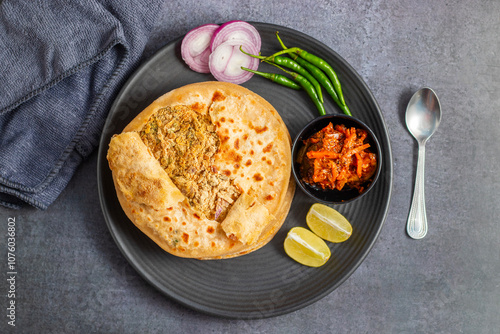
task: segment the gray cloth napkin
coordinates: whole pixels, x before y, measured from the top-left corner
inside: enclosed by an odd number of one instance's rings
[[[127,78],[139,62],[161,4],[160,0],[99,1],[23,0],[0,0],[0,205],[15,208],[28,204],[40,209],[46,209],[58,196],[68,183],[78,166],[97,146],[106,117],[114,98]]]

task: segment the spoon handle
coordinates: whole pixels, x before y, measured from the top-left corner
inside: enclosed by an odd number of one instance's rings
[[[412,202],[407,223],[407,232],[410,237],[414,239],[422,239],[427,234],[427,221],[425,205],[424,182],[425,151],[425,143],[419,143],[418,148],[418,155],[415,185]]]

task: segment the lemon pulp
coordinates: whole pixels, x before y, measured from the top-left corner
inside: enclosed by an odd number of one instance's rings
[[[344,216],[334,209],[323,204],[315,203],[311,207],[306,216],[306,223],[311,230],[320,237],[330,242],[337,243],[347,240],[352,235],[352,227],[348,220]]]
[[[323,240],[307,229],[300,227],[293,227],[288,233],[284,243],[284,247],[286,254],[296,261],[306,266],[317,267],[321,266],[327,262],[330,257],[331,253],[329,248]]]

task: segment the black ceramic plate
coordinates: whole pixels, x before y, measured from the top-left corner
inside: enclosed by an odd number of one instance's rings
[[[283,250],[283,242],[289,229],[295,226],[306,226],[305,217],[312,202],[298,187],[289,214],[283,226],[272,241],[258,251],[234,259],[203,261],[175,257],[165,252],[135,227],[124,214],[117,200],[106,158],[107,148],[112,135],[120,132],[133,118],[156,98],[172,89],[194,82],[213,80],[212,75],[195,73],[184,64],[180,56],[180,39],[172,42],[160,50],[137,70],[125,85],[112,106],[101,138],[98,161],[98,174],[99,192],[103,213],[111,234],[125,257],[144,279],[168,297],[191,308],[213,315],[244,319],[269,317],[287,313],[304,307],[329,294],[348,278],[364,259],[376,240],[387,214],[392,188],[392,158],[388,133],[383,118],[376,101],[364,82],[347,62],[325,45],[302,33],[288,28],[261,23],[252,23],[260,32],[262,39],[262,54],[267,55],[280,50],[274,32],[279,31],[282,39],[287,46],[298,46],[312,51],[334,66],[343,85],[346,100],[354,116],[366,123],[374,132],[381,144],[383,155],[382,171],[374,189],[358,201],[334,207],[353,224],[353,234],[347,242],[330,245],[333,257],[321,268],[312,268],[300,265],[288,257]],[[280,113],[293,139],[303,126],[318,115],[314,106],[304,92],[281,87],[262,78],[255,76],[243,85],[267,99]],[[341,113],[327,98],[326,107],[328,113]],[[261,64],[260,69],[264,71],[274,71],[269,64]]]

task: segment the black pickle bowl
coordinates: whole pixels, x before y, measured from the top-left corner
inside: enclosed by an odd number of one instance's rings
[[[297,183],[303,192],[315,200],[322,203],[329,204],[342,204],[351,202],[364,196],[372,189],[380,174],[382,162],[382,157],[380,145],[373,131],[363,122],[353,117],[345,115],[325,115],[314,119],[305,126],[298,134],[293,142],[292,151],[292,171]],[[297,158],[301,149],[304,145],[304,140],[306,140],[314,134],[326,127],[331,122],[334,126],[338,124],[343,124],[347,127],[353,127],[365,130],[368,134],[365,142],[370,144],[369,150],[377,155],[377,168],[371,179],[365,185],[365,189],[360,193],[357,189],[346,186],[341,190],[333,189],[326,189],[308,184],[302,179],[300,171],[300,165]]]

